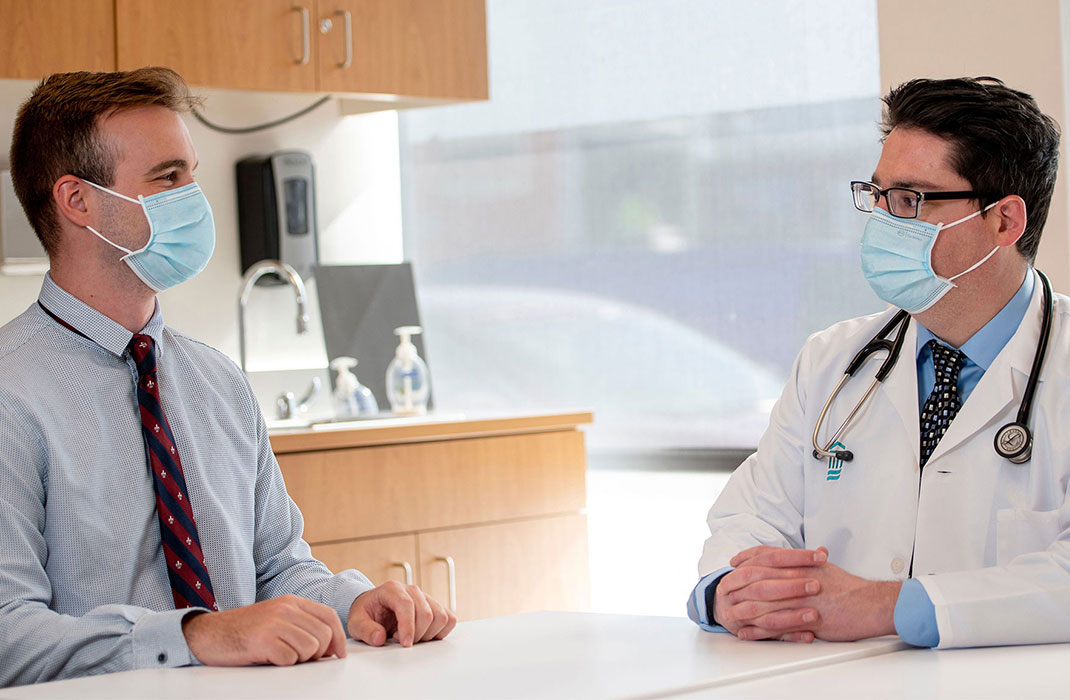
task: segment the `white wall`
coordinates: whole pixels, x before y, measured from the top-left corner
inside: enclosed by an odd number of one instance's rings
[[[402,257],[396,112],[340,117],[335,100],[290,124],[254,134],[234,136],[211,131],[188,115],[186,119],[201,162],[196,176],[213,206],[218,238],[216,253],[206,270],[193,281],[160,295],[165,318],[170,325],[237,357],[237,296],[241,278],[234,163],[244,156],[284,149],[304,149],[312,153],[316,169],[321,260],[334,263],[399,262]],[[206,98],[204,113],[210,121],[229,126],[245,126],[272,120],[308,105],[319,96],[194,89]],[[273,343],[250,341],[250,353],[267,348],[278,355],[323,353],[314,335],[293,340],[292,293],[286,289],[257,289],[250,302],[251,325],[259,330],[257,337],[272,335]],[[0,168],[7,168],[10,139],[16,112],[36,84],[31,81],[0,80]],[[0,277],[0,324],[19,314],[36,299],[41,277]]]
[[[916,76],[937,78],[986,75],[1000,78],[1011,87],[1026,91],[1035,97],[1041,109],[1058,122],[1062,128],[1061,160],[1056,188],[1037,258],[1037,266],[1048,274],[1056,290],[1070,293],[1070,235],[1067,200],[1070,195],[1067,166],[1070,125],[1067,106],[1066,39],[1070,4],[1065,0],[1032,0],[1014,3],[1002,0],[878,0],[881,84],[884,91]]]

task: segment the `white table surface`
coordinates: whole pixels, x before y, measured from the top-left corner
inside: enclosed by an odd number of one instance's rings
[[[848,644],[816,643],[811,645],[742,642],[726,634],[707,634],[683,618],[543,612],[461,623],[448,639],[404,649],[395,644],[375,649],[350,641],[346,660],[329,660],[290,667],[149,669],[0,690],[1,698],[150,698],[157,700],[180,698],[646,698],[663,697],[791,672],[893,652],[906,646],[895,637]]]
[[[1070,665],[1070,643],[1032,646],[937,650],[913,649],[780,676],[765,678],[717,688],[687,692],[674,696],[685,700],[740,698],[793,698],[797,700],[856,700],[863,697],[869,700],[913,698],[955,698],[1018,700],[1070,699],[1070,683],[1066,673]]]

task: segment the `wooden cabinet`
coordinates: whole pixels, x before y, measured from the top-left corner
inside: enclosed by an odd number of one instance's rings
[[[483,0],[318,0],[320,20],[330,19],[331,29],[320,37],[318,59],[320,91],[366,93],[452,99],[486,99],[488,95],[485,9]]]
[[[120,70],[146,65],[165,65],[175,69],[194,85],[257,90],[312,91],[373,95],[390,106],[399,99],[450,101],[487,98],[486,22],[484,0],[183,0],[116,0],[117,58]]]
[[[0,77],[18,79],[39,79],[52,73],[84,70],[93,71],[110,71],[116,68],[113,0],[31,0],[0,0]]]
[[[333,570],[357,567],[377,584],[389,579],[404,581],[408,563],[414,581],[442,602],[456,598],[456,613],[464,620],[544,609],[583,610],[588,607],[589,585],[585,508],[585,452],[583,435],[576,427],[591,420],[589,413],[480,420],[463,420],[378,427],[373,424],[342,432],[291,432],[272,435],[272,442],[289,491],[305,517],[305,537],[316,555]]]
[[[312,91],[316,89],[314,22],[313,9],[290,0],[182,0],[115,0],[118,66],[121,71],[148,65],[168,66],[179,72],[190,84],[255,90]]]

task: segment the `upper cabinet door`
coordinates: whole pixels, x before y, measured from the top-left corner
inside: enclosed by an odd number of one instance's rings
[[[319,0],[317,29],[319,34],[319,87],[321,91],[377,94],[449,99],[488,99],[486,20],[484,0]]]
[[[115,0],[118,67],[123,70],[149,65],[168,66],[180,73],[190,84],[252,90],[311,91],[316,90],[316,9],[313,0],[120,0]]]
[[[113,0],[81,0],[74,2],[67,0],[0,0],[0,77],[18,79],[38,79],[56,72],[83,71],[112,71],[116,67]]]

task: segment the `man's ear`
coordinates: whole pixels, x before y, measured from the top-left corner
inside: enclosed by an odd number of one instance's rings
[[[1000,200],[989,212],[990,216],[994,215],[993,220],[993,225],[998,225],[996,232],[996,244],[1002,247],[1013,246],[1025,231],[1027,220],[1026,204],[1019,195],[1008,195]]]
[[[71,175],[64,175],[55,182],[52,189],[52,196],[56,207],[61,216],[65,218],[76,226],[83,227],[91,223],[90,210],[90,203],[86,198],[89,188],[82,180]]]

